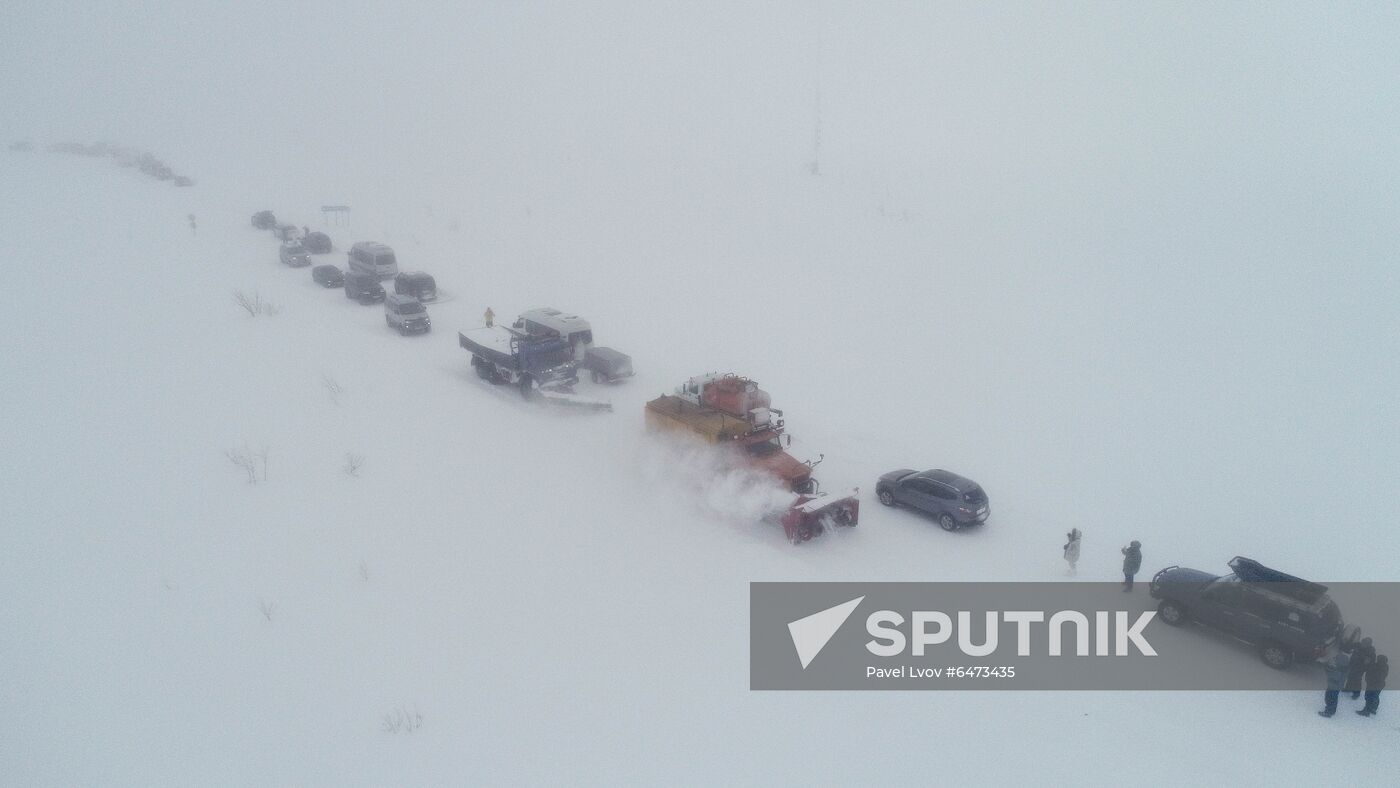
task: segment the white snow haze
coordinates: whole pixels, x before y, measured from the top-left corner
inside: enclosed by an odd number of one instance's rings
[[[1057,581],[1065,531],[1086,532],[1078,579],[1119,580],[1120,545],[1142,540],[1145,576],[1173,563],[1217,572],[1240,554],[1320,582],[1399,580],[1400,418],[1400,78],[1400,6],[1393,3],[952,2],[7,2],[0,6],[0,255],[14,285],[0,322],[0,784],[13,786],[619,784],[1389,784],[1396,778],[1397,713],[1320,720],[1318,692],[762,692],[749,689],[750,581]],[[860,525],[794,547],[763,514],[784,492],[644,429],[644,403],[712,370],[753,376],[782,408],[796,458],[817,460],[824,491],[860,491]],[[478,380],[456,338],[491,307],[501,320],[548,305],[586,316],[598,341],[633,356],[635,378],[579,391],[612,401],[612,413],[560,412]],[[277,240],[249,223],[263,209],[331,236],[338,266],[354,241],[382,241],[441,288],[427,336],[399,337],[369,308],[279,262]],[[992,501],[989,523],[957,533],[874,499],[875,479],[896,468],[946,468],[979,481]],[[68,142],[148,152],[194,184],[178,188],[116,158],[49,151]],[[254,294],[272,308],[251,316],[232,293]]]

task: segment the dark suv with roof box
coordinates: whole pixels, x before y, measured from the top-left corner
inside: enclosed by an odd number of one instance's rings
[[[1157,616],[1168,625],[1180,626],[1193,621],[1213,627],[1258,648],[1261,659],[1272,668],[1284,669],[1297,660],[1320,660],[1332,647],[1349,645],[1359,637],[1359,629],[1346,626],[1336,604],[1330,598],[1327,587],[1268,568],[1254,560],[1237,556],[1227,563],[1234,572],[1221,576],[1177,566],[1166,567],[1155,574],[1150,586],[1151,597],[1161,600]]]

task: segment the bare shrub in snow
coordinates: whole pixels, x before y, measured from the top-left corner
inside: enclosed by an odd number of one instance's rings
[[[345,456],[345,464],[342,469],[345,474],[352,477],[357,477],[358,473],[364,462],[363,455],[347,452]]]
[[[262,481],[266,482],[268,478],[268,460],[270,447],[264,444],[259,450],[256,456],[261,467]]]
[[[330,398],[333,404],[339,405],[341,396],[345,390],[342,384],[327,374],[322,374],[322,380],[323,386],[327,391]]]
[[[258,480],[256,456],[245,447],[226,450],[225,455],[227,459],[243,471],[249,484],[256,484]]]
[[[264,599],[259,599],[258,604],[258,611],[264,616],[267,621],[271,621],[277,605]]]
[[[232,294],[234,302],[252,317],[262,314],[274,316],[280,313],[280,306],[272,302],[262,299],[259,293],[255,291],[251,293],[236,289]]]
[[[422,716],[415,706],[411,711],[406,707],[400,707],[391,712],[384,715],[382,719],[381,729],[388,733],[397,733],[401,732],[410,733],[422,727]]]

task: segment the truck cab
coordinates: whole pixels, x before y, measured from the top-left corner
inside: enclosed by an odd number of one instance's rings
[[[552,308],[539,308],[523,312],[511,326],[533,337],[557,337],[563,339],[568,345],[575,359],[580,362],[584,361],[588,351],[593,345],[593,334],[588,321],[576,315],[568,314]]]

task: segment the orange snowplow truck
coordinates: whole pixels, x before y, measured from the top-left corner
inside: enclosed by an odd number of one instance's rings
[[[678,433],[716,446],[729,453],[736,462],[777,479],[796,495],[792,506],[779,517],[791,542],[800,543],[822,533],[828,525],[853,526],[858,522],[859,504],[856,494],[838,498],[820,492],[811,471],[822,460],[800,462],[785,450],[791,439],[784,431],[783,412],[772,408],[770,396],[752,380],[732,374],[712,374],[692,378],[670,395],[663,395],[647,403],[645,413],[649,429]]]

